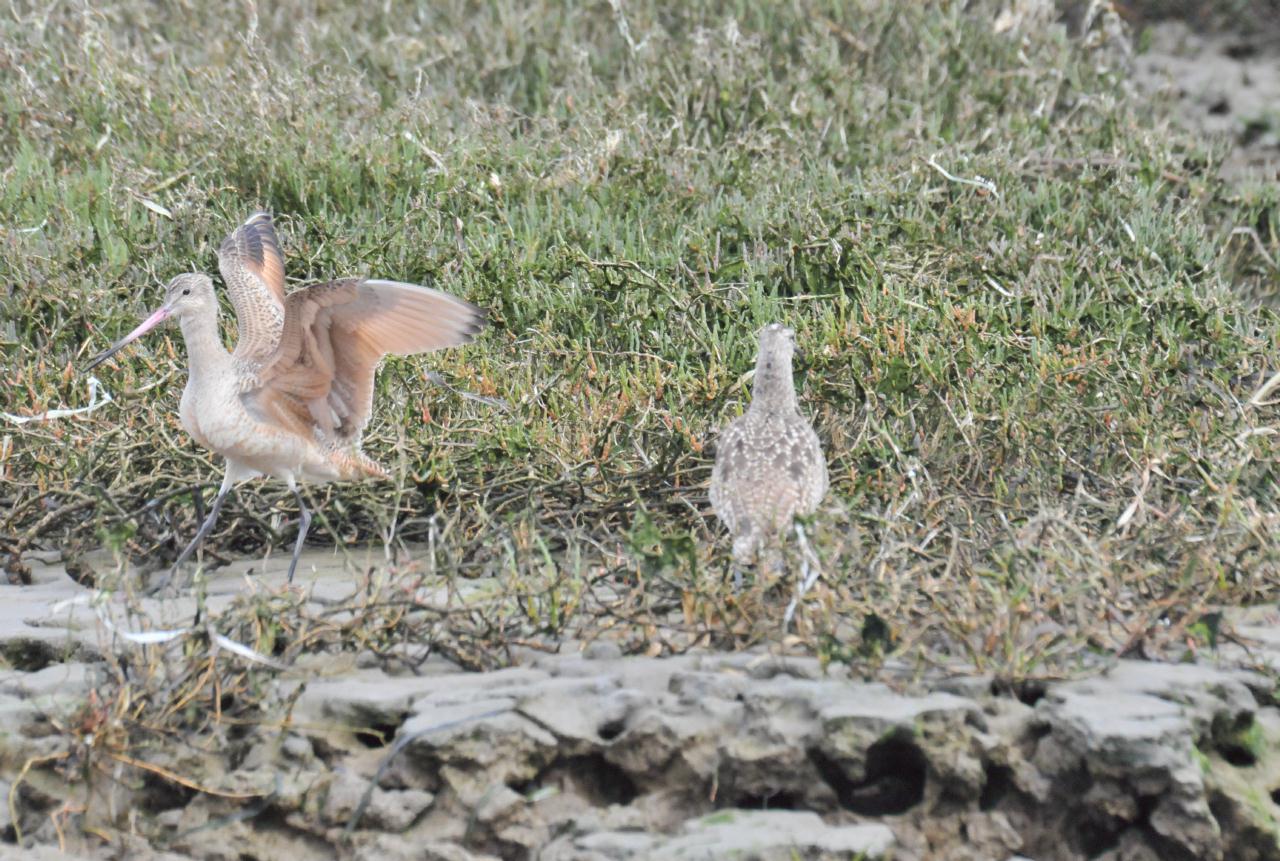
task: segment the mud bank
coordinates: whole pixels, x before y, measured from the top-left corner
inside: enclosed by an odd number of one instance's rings
[[[767,650],[733,654],[707,652],[660,658],[624,656],[613,642],[564,643],[557,653],[517,649],[514,667],[471,673],[436,655],[409,673],[372,654],[316,655],[259,676],[264,712],[261,722],[236,721],[200,740],[155,736],[123,758],[66,743],[111,685],[110,658],[143,666],[139,651],[159,647],[127,641],[118,631],[171,629],[192,623],[195,599],[135,601],[128,615],[120,599],[94,596],[54,566],[37,566],[33,586],[0,586],[0,648],[12,668],[0,676],[0,788],[13,804],[0,807],[2,858],[189,859],[544,859],[548,861],[753,858],[1033,859],[1037,861],[1280,858],[1280,716],[1273,667],[1280,666],[1280,613],[1261,607],[1232,618],[1242,645],[1223,646],[1214,664],[1113,661],[1076,679],[1009,685],[962,667],[926,670],[889,663],[872,679],[859,679],[849,668]],[[309,604],[332,607],[356,587],[337,559],[316,553],[309,560]],[[246,581],[247,561],[222,570],[210,582],[202,613],[215,614],[248,587],[277,588],[278,576]]]

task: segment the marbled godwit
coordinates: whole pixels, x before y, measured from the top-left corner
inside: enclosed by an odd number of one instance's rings
[[[385,470],[361,452],[361,436],[371,414],[375,370],[385,354],[408,355],[468,343],[484,325],[484,312],[466,301],[426,287],[389,281],[352,278],[310,285],[286,295],[283,259],[269,213],[257,212],[223,241],[218,254],[219,268],[236,312],[239,340],[233,353],[225,351],[219,334],[218,307],[211,279],[203,274],[181,274],[167,285],[164,303],[135,329],[92,360],[88,371],[171,316],[178,318],[188,354],[189,374],[180,405],[181,424],[198,443],[225,458],[225,476],[207,517],[174,564],[169,577],[213,529],[226,494],[240,481],[266,474],[285,481],[300,506],[300,522],[287,577],[291,583],[311,518],[297,483],[387,477]]]
[[[740,566],[750,564],[763,549],[780,538],[795,516],[813,514],[828,489],[828,473],[820,442],[809,421],[800,414],[792,374],[792,359],[795,349],[794,330],[773,322],[760,331],[752,400],[746,412],[723,429],[717,442],[717,454],[710,485],[710,498],[714,511],[732,535],[736,585],[740,582]],[[802,584],[785,617],[788,623],[798,601],[817,576],[809,574],[809,559],[812,555],[800,524],[794,524],[802,550]]]

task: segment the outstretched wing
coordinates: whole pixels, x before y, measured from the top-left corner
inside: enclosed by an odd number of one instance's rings
[[[218,252],[219,268],[235,310],[239,334],[233,357],[241,364],[259,365],[270,357],[278,347],[285,325],[285,284],[283,259],[269,212],[258,211],[224,240]]]
[[[378,364],[386,354],[409,355],[470,342],[485,324],[484,313],[474,305],[443,292],[415,285],[379,280],[350,279],[308,286],[289,295],[285,301],[284,326],[278,347],[258,372],[261,388],[249,395],[265,413],[290,412],[339,442],[357,442],[371,414],[374,376]]]

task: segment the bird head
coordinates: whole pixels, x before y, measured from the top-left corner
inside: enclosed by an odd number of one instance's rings
[[[795,331],[779,323],[772,323],[763,327],[759,332],[759,348],[758,367],[769,370],[776,368],[790,368],[792,358],[796,351]]]
[[[146,318],[132,331],[93,358],[84,371],[91,371],[127,345],[150,331],[170,317],[180,318],[210,308],[216,312],[216,300],[211,279],[206,275],[195,273],[186,273],[173,278],[167,285],[163,304]]]

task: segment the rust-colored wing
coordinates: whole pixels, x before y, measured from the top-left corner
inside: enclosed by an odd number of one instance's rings
[[[219,250],[219,267],[235,310],[239,334],[234,356],[241,364],[260,365],[277,350],[285,325],[285,283],[283,259],[269,213],[260,211],[255,213],[224,240]]]
[[[330,440],[357,443],[371,413],[374,375],[379,362],[386,354],[407,355],[468,343],[484,325],[484,312],[466,301],[429,288],[389,281],[352,279],[308,286],[289,295],[285,302],[285,323],[278,348],[259,370],[260,390],[250,396],[277,409],[290,405],[295,413],[303,415]]]

